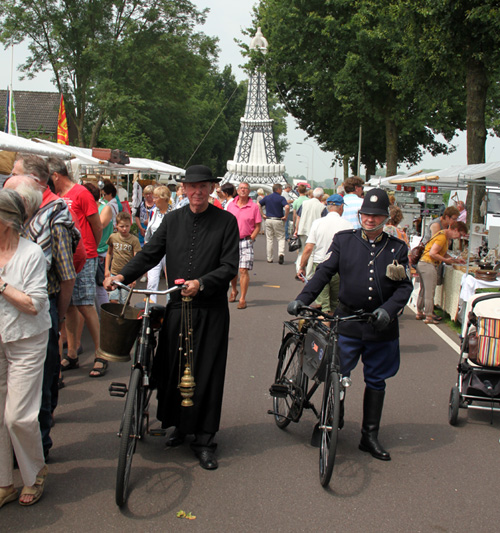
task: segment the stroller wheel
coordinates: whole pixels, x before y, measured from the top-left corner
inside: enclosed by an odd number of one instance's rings
[[[458,423],[458,416],[460,404],[460,395],[458,387],[454,386],[451,390],[450,394],[449,405],[449,423],[454,426]]]

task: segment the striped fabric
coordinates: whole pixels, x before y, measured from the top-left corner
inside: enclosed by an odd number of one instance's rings
[[[485,366],[500,366],[500,319],[486,318],[478,317],[478,334],[479,338],[478,357],[478,363]]]

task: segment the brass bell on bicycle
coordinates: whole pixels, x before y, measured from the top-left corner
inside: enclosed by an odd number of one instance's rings
[[[194,378],[191,373],[191,369],[189,365],[186,365],[184,373],[180,381],[179,385],[180,393],[183,398],[181,405],[185,407],[189,407],[193,405],[193,401],[190,399],[194,396],[195,384]]]

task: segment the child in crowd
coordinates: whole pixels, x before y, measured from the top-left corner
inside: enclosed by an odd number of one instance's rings
[[[120,212],[116,218],[116,226],[117,232],[111,234],[107,241],[108,247],[105,264],[105,277],[118,274],[125,265],[142,249],[138,238],[130,233],[132,222],[131,215],[127,212]],[[110,303],[125,303],[127,295],[125,290],[117,288],[109,294]],[[131,286],[135,286],[135,281]]]

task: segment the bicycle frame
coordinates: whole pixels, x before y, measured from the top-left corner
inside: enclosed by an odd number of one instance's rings
[[[159,291],[153,291],[145,289],[134,289],[117,281],[113,282],[116,286],[133,294],[143,294],[146,296],[145,303],[145,308],[141,316],[142,324],[136,339],[136,346],[134,352],[134,358],[132,366],[132,371],[136,368],[140,369],[142,373],[142,386],[148,387],[152,363],[149,349],[152,343],[154,333],[151,324],[151,314],[152,308],[157,304],[151,303],[150,299],[152,295],[166,295],[184,289],[184,280],[179,280],[181,283],[165,290]]]
[[[162,291],[135,290],[119,282],[113,282],[116,286],[126,290],[130,293],[146,294],[145,309],[141,316],[142,320],[141,327],[137,335],[134,356],[128,388],[124,383],[111,383],[109,390],[111,395],[123,397],[127,395],[118,435],[120,439],[115,500],[118,506],[123,506],[127,500],[128,494],[128,485],[133,456],[137,441],[142,439],[145,431],[149,432],[149,414],[147,410],[153,389],[149,388],[155,338],[153,327],[151,323],[151,316],[153,305],[150,300],[151,295],[165,295],[184,288],[184,280],[179,280],[179,284],[169,289]],[[159,430],[158,435],[163,433]]]
[[[319,446],[320,450],[319,471],[321,484],[326,487],[330,481],[334,466],[338,435],[338,431],[342,426],[341,406],[345,396],[345,390],[351,383],[350,377],[342,377],[340,357],[338,346],[338,327],[340,322],[352,320],[363,321],[372,320],[373,314],[360,311],[346,317],[331,316],[309,307],[303,307],[300,311],[304,314],[300,317],[283,323],[282,339],[274,383],[270,388],[274,409],[267,412],[274,415],[276,424],[282,430],[292,422],[299,422],[304,408],[312,409],[318,420],[311,443],[316,442],[316,429],[319,436]],[[324,385],[320,412],[318,412],[311,400],[316,391],[324,381]],[[308,390],[308,378],[314,382]]]

